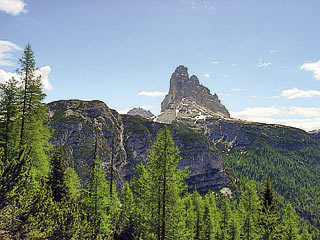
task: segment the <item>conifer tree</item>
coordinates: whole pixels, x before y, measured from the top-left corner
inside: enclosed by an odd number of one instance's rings
[[[152,196],[153,202],[156,202],[156,208],[154,212],[153,220],[156,225],[155,233],[158,240],[163,240],[173,238],[176,232],[174,230],[179,222],[174,219],[174,214],[175,208],[179,203],[180,194],[184,191],[185,187],[184,180],[186,176],[186,172],[183,170],[178,170],[177,168],[179,160],[180,160],[179,151],[175,146],[169,130],[167,126],[159,131],[156,142],[154,144],[150,154],[148,169],[150,173],[151,184],[151,188],[155,192]],[[170,226],[168,223],[170,219]]]
[[[152,233],[151,229],[153,228],[153,223],[152,221],[155,207],[155,203],[151,201],[153,192],[151,188],[151,181],[150,174],[142,163],[137,165],[135,173],[131,182],[133,189],[133,194],[135,202],[134,220],[135,230],[135,235],[137,239],[149,239]]]
[[[307,229],[307,228],[304,227],[300,236],[299,240],[312,240],[312,236]]]
[[[12,77],[6,82],[0,84],[0,127],[1,139],[3,139],[3,143],[1,143],[4,149],[3,161],[6,162],[8,158],[14,157],[14,153],[18,150],[17,147],[17,136],[20,134],[17,130],[18,119],[19,105],[19,101],[21,89],[18,85],[18,81]]]
[[[231,239],[231,226],[232,212],[229,201],[225,196],[222,196],[221,206],[220,211],[220,230],[218,234],[218,239],[221,240],[227,239]]]
[[[29,43],[25,48],[22,58],[19,61],[20,67],[17,72],[20,74],[23,85],[22,107],[21,113],[20,134],[20,146],[27,145],[32,147],[31,158],[32,174],[35,179],[47,177],[49,170],[49,158],[47,154],[51,146],[48,141],[50,137],[50,132],[48,126],[44,125],[47,120],[47,106],[43,102],[45,95],[42,90],[41,76],[36,77],[35,75],[36,67],[34,54]]]
[[[277,238],[279,234],[278,227],[279,223],[279,219],[277,209],[274,198],[272,185],[271,185],[269,177],[267,177],[265,184],[261,203],[262,203],[260,222],[261,228],[262,239],[264,240],[275,239]]]
[[[215,231],[213,212],[211,208],[211,204],[209,203],[208,198],[206,194],[206,198],[204,202],[204,208],[203,225],[204,223],[203,230],[203,238],[206,239],[210,240],[215,239]]]
[[[62,147],[59,147],[55,149],[51,162],[51,172],[49,176],[49,184],[51,188],[53,196],[54,201],[58,202],[62,202],[62,200],[67,200],[68,197],[69,199],[70,194],[69,187],[66,180],[66,168],[67,168],[63,150]]]
[[[194,206],[195,216],[196,221],[195,224],[195,234],[194,239],[197,240],[202,239],[204,238],[203,234],[205,233],[204,230],[204,221],[203,223],[204,217],[204,203],[202,198],[199,193],[195,190],[192,195],[192,201]]]
[[[240,213],[240,217],[242,221],[241,226],[241,237],[244,239],[248,240],[255,239],[259,239],[260,235],[258,222],[259,220],[260,201],[258,196],[254,182],[250,181],[246,184],[245,189],[245,191],[241,194],[239,206]]]
[[[219,226],[219,215],[215,197],[213,192],[209,192],[205,195],[204,208],[204,216],[203,220],[204,226],[204,239],[208,239],[208,240],[212,239],[216,239],[217,234],[218,236]]]
[[[89,179],[88,189],[87,210],[87,214],[89,226],[89,232],[90,230],[89,237],[92,239],[100,239],[107,236],[110,232],[110,215],[108,214],[108,210],[110,207],[110,199],[108,195],[109,193],[108,185],[101,167],[101,163],[96,156],[94,160]]]
[[[283,240],[297,240],[299,236],[298,219],[298,217],[294,209],[291,204],[287,204],[286,208],[282,217],[282,231],[281,236]]]
[[[68,182],[70,179],[67,174],[67,169],[66,162],[64,153],[62,147],[58,147],[54,151],[51,162],[51,171],[49,175],[49,185],[51,189],[52,193],[52,197],[55,205],[54,223],[55,227],[53,233],[54,239],[59,239],[75,237],[79,233],[80,217],[80,213],[79,208],[77,202],[77,196],[73,194],[77,194],[77,189],[74,188],[78,187],[72,183]],[[77,176],[71,176],[74,178],[72,180],[76,182],[78,181]],[[73,172],[69,170],[68,172]]]
[[[122,189],[120,197],[121,206],[120,223],[119,222],[120,234],[119,239],[133,239],[134,235],[134,228],[133,221],[134,217],[135,205],[133,194],[131,190],[128,182],[124,182],[126,183]]]
[[[196,232],[195,227],[196,229],[196,224],[197,220],[196,216],[195,207],[192,199],[193,195],[189,193],[187,193],[183,196],[182,200],[184,208],[184,213],[183,211],[184,217],[184,223],[185,227],[183,236],[184,235],[186,239],[194,239]]]

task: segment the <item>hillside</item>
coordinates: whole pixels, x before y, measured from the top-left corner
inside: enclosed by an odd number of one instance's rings
[[[200,89],[205,89],[198,81],[194,81],[195,76],[189,78],[186,68],[179,66],[171,78],[170,90],[162,104],[162,112],[153,121],[139,116],[121,115],[100,101],[64,100],[48,103],[50,123],[53,129],[53,137],[51,141],[55,145],[62,145],[69,157],[69,164],[74,166],[81,179],[83,185],[88,180],[89,170],[93,160],[94,144],[98,138],[99,155],[106,177],[109,178],[111,153],[115,159],[116,182],[119,190],[127,180],[131,179],[138,163],[148,164],[148,154],[158,132],[164,125],[168,125],[175,141],[181,152],[182,159],[179,163],[179,167],[189,166],[190,176],[186,181],[190,190],[196,188],[202,195],[210,190],[218,191],[225,187],[230,188],[236,197],[244,182],[248,180],[255,180],[258,184],[264,181],[268,175],[277,193],[277,199],[280,205],[291,202],[301,217],[309,220],[316,228],[320,228],[320,145],[318,132],[308,133],[300,129],[284,126],[244,121],[230,118],[228,112],[222,104],[216,95],[211,95],[210,91],[205,91],[204,97],[191,97]],[[215,107],[210,104],[202,99],[214,99]]]

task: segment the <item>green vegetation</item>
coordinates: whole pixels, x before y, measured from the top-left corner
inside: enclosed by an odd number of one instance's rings
[[[319,237],[319,232],[316,228],[320,227],[320,191],[319,187],[320,183],[319,160],[319,146],[312,143],[310,147],[292,150],[291,151],[281,148],[271,147],[265,140],[262,145],[260,142],[253,144],[249,149],[237,148],[229,152],[224,154],[224,159],[229,171],[242,182],[249,180],[255,180],[260,187],[266,176],[270,176],[270,181],[275,188],[276,193],[274,197],[283,210],[290,201],[301,217],[308,219],[313,226],[317,226],[312,231]],[[237,190],[236,186],[233,190]]]
[[[27,45],[20,61],[21,66],[20,73],[23,86],[19,87],[18,80],[12,79],[0,86],[0,145],[0,239],[138,239],[158,240],[177,239],[185,240],[266,239],[311,239],[310,231],[297,215],[296,210],[303,212],[308,205],[311,221],[318,225],[319,198],[318,179],[319,164],[316,155],[320,153],[316,147],[305,150],[286,151],[265,146],[256,146],[246,152],[240,149],[234,151],[225,156],[229,168],[246,183],[242,189],[238,188],[235,197],[227,198],[219,193],[209,192],[203,197],[196,191],[188,194],[185,182],[189,170],[177,168],[181,157],[167,126],[158,131],[157,138],[150,151],[147,164],[139,164],[131,182],[124,183],[119,200],[113,179],[107,180],[99,158],[106,150],[104,144],[100,149],[97,135],[85,144],[94,146],[94,152],[91,157],[90,176],[84,188],[80,188],[80,182],[75,170],[67,165],[66,157],[62,147],[52,148],[48,141],[51,131],[46,123],[46,107],[43,102],[44,96],[39,78],[34,77],[35,63],[31,46]],[[172,131],[194,150],[194,143],[207,144],[206,139],[201,135],[174,125]],[[131,129],[140,133],[150,131],[143,120],[128,117],[125,121],[132,121]],[[246,180],[253,179],[261,182],[269,174],[260,195],[257,190],[257,182]],[[292,201],[294,205],[286,204],[277,192],[282,192],[284,196]],[[110,161],[113,169],[113,149]],[[86,154],[91,155],[88,147]],[[277,191],[273,191],[272,183]],[[74,138],[81,137],[75,134]]]

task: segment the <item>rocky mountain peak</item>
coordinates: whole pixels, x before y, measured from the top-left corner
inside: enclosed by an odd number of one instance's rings
[[[129,110],[127,114],[130,115],[134,116],[138,116],[148,119],[150,119],[154,117],[154,113],[153,115],[149,110],[146,110],[140,107],[136,108],[134,108],[130,110]]]
[[[221,117],[225,117],[229,118],[230,116],[229,112],[221,102],[216,94],[212,95],[209,89],[202,85],[201,85],[199,80],[197,76],[193,75],[190,78],[189,76],[187,67],[180,65],[176,69],[172,75],[170,80],[170,84],[169,91],[165,98],[161,104],[161,113],[156,120],[169,123],[183,115],[183,119],[184,118],[192,117],[190,118],[200,117],[206,115],[212,115]]]

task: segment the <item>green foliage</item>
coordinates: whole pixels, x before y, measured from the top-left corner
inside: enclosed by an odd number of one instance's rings
[[[60,202],[65,199],[67,199],[70,195],[69,187],[66,180],[66,163],[63,150],[62,147],[58,147],[60,148],[56,148],[54,152],[52,157],[51,164],[52,168],[49,176],[49,184],[51,188],[53,196],[54,201],[59,202]]]
[[[318,187],[320,183],[320,174],[319,161],[320,157],[319,146],[310,145],[307,149],[302,148],[289,151],[283,148],[270,147],[267,142],[262,145],[258,144],[253,146],[248,149],[238,148],[224,155],[225,163],[229,171],[243,182],[245,182],[250,179],[260,182],[264,181],[266,175],[270,177],[270,183],[275,187],[274,197],[280,208],[285,208],[286,202],[291,202],[299,214],[301,216],[310,221],[315,227],[312,232],[316,233],[320,223],[320,188]]]
[[[288,204],[285,210],[284,209],[284,214],[282,220],[283,224],[282,225],[282,239],[285,240],[294,240],[298,239],[299,234],[298,221],[298,217],[294,209],[291,205],[292,204]]]
[[[19,61],[20,67],[17,72],[20,73],[23,85],[21,101],[21,112],[20,135],[20,146],[26,145],[31,147],[31,172],[34,179],[42,178],[46,178],[50,170],[49,167],[49,158],[47,154],[51,146],[48,141],[50,134],[49,128],[45,125],[45,121],[47,121],[47,106],[43,101],[46,95],[43,93],[42,89],[41,76],[35,77],[36,66],[33,52],[29,43],[25,48],[22,58]]]
[[[241,224],[240,222],[241,230],[241,235],[243,239],[248,239],[246,240],[255,239],[259,239],[260,230],[259,227],[259,219],[260,203],[259,199],[254,182],[250,181],[249,181],[246,186],[245,190],[242,194],[240,198],[239,208],[240,214]]]
[[[93,239],[101,239],[109,234],[110,234],[110,224],[111,220],[108,212],[110,208],[110,199],[108,194],[109,192],[108,185],[101,167],[101,161],[95,159],[91,170],[88,187],[87,206],[87,215],[89,226],[89,236]]]
[[[7,159],[15,158],[14,153],[17,152],[18,146],[18,142],[19,130],[17,126],[19,125],[19,111],[21,92],[21,87],[19,87],[17,79],[11,78],[5,83],[1,83],[0,86],[0,137],[4,140],[0,142],[4,149],[4,154],[3,159],[4,163]]]

